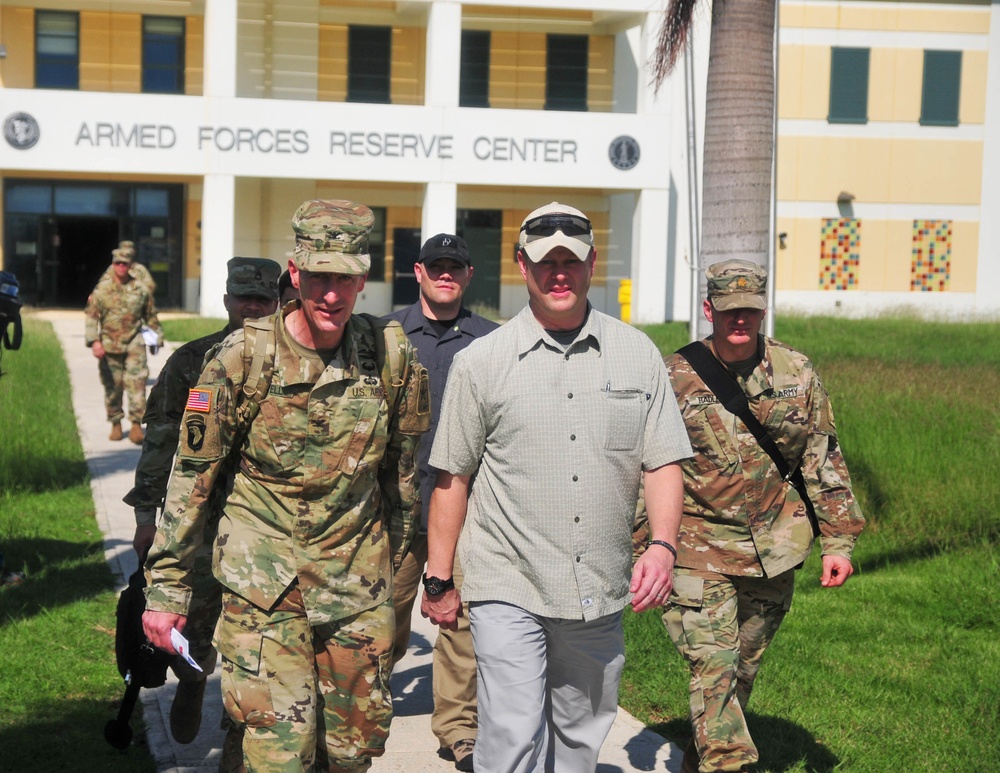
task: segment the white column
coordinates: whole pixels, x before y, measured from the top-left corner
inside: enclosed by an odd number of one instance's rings
[[[426,40],[426,81],[425,104],[429,107],[454,107],[458,105],[459,91],[462,5],[458,2],[437,0],[431,4],[428,21]]]
[[[237,0],[205,0],[204,59],[204,96],[209,97],[234,97],[236,92],[237,32]]]
[[[223,302],[227,272],[227,262],[234,256],[235,218],[235,179],[233,175],[206,174],[204,178],[201,227],[201,282],[199,312],[202,316],[223,318],[227,316]]]
[[[457,187],[456,183],[429,183],[426,185],[422,213],[421,228],[423,241],[439,233],[454,233],[456,229]]]
[[[632,297],[631,320],[632,324],[649,324],[663,322],[665,318],[668,265],[668,229],[666,216],[669,205],[669,191],[665,189],[643,189],[638,195],[633,223],[632,284]]]
[[[996,221],[996,215],[1000,210],[1000,6],[995,1],[991,7],[991,16],[989,49],[990,53],[986,83],[986,105],[983,147],[983,164],[979,224],[979,248],[975,295],[975,311],[981,314],[1000,312],[1000,294],[996,291],[1000,283],[1000,226]]]

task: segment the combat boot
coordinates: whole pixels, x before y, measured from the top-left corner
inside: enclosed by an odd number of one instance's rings
[[[692,737],[685,748],[679,773],[698,773],[699,765],[699,758],[696,745]]]
[[[120,421],[112,424],[111,431],[109,435],[109,440],[114,441],[119,441],[123,439],[123,433]]]
[[[130,429],[129,436],[129,440],[133,443],[139,445],[143,444],[144,432],[140,424],[133,422]]]
[[[195,739],[200,728],[203,700],[207,679],[203,678],[198,680],[184,681],[179,681],[170,712],[170,727],[173,738],[180,744],[189,744]]]

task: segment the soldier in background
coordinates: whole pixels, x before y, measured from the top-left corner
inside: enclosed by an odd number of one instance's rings
[[[759,759],[743,715],[763,656],[791,604],[795,571],[809,555],[814,537],[804,501],[744,424],[726,407],[679,352],[666,359],[668,373],[696,455],[682,462],[685,493],[673,587],[663,619],[669,635],[690,667],[692,740],[684,754],[681,771],[743,771]],[[766,271],[752,262],[730,259],[707,269],[708,297],[702,306],[714,334],[702,342],[746,394],[753,413],[774,439],[791,471],[800,469],[821,530],[822,587],[839,587],[853,572],[851,554],[865,521],[852,492],[849,474],[838,443],[830,400],[812,364],[804,355],[759,333],[766,308]]]
[[[283,308],[289,301],[297,299],[299,297],[297,289],[292,284],[291,277],[289,271],[285,270],[280,276],[278,280],[278,309]]]
[[[278,297],[277,280],[281,270],[276,261],[260,258],[235,257],[229,261],[226,289],[223,301],[229,317],[228,324],[217,332],[185,344],[169,357],[149,395],[145,417],[146,435],[135,475],[135,486],[123,499],[134,508],[136,523],[133,545],[140,562],[144,561],[155,536],[157,511],[163,507],[169,478],[189,390],[197,385],[206,354],[235,330],[241,330],[245,320],[263,317],[275,313]],[[212,491],[213,504],[203,543],[193,558],[192,595],[185,634],[191,645],[190,654],[203,670],[198,672],[180,658],[175,658],[172,667],[179,680],[170,715],[171,734],[178,743],[187,744],[194,740],[200,727],[202,704],[207,676],[214,670],[217,654],[211,641],[221,608],[221,587],[212,574],[212,547],[227,493],[225,482]],[[228,772],[242,768],[241,733],[235,733],[235,738],[226,737],[220,770]]]
[[[398,321],[417,351],[418,359],[427,370],[431,395],[431,428],[421,439],[419,453],[420,490],[423,494],[421,527],[395,579],[396,639],[394,649],[394,664],[405,654],[410,636],[412,607],[417,594],[427,557],[427,532],[429,495],[435,485],[436,471],[428,463],[448,373],[454,357],[474,340],[496,330],[497,324],[468,310],[461,301],[474,273],[466,242],[456,235],[441,233],[424,242],[414,269],[421,295],[417,302],[384,317]],[[433,683],[434,708],[430,727],[441,745],[441,756],[453,758],[457,771],[472,771],[474,747],[478,724],[476,692],[476,663],[467,613],[459,618],[457,630],[441,629],[434,644]],[[460,591],[462,583],[461,563],[456,560],[454,572],[455,585]]]
[[[117,251],[131,259],[132,263],[129,271],[130,275],[148,290],[150,297],[155,297],[156,284],[148,268],[137,260],[137,255],[134,242],[129,240],[119,241]],[[113,266],[109,266],[98,282],[111,282],[114,276]]]
[[[99,372],[105,392],[105,403],[108,419],[112,426],[109,439],[115,441],[123,439],[121,422],[124,418],[123,391],[128,393],[130,426],[129,440],[137,445],[143,442],[142,424],[146,405],[146,381],[148,377],[145,342],[140,332],[143,325],[147,325],[159,334],[162,343],[162,331],[149,289],[131,275],[133,260],[129,254],[116,249],[112,254],[111,279],[98,282],[88,299],[85,311],[85,343],[99,361]]]
[[[292,219],[297,244],[288,269],[301,297],[276,314],[231,335],[206,366],[195,389],[190,392],[180,434],[180,444],[163,515],[147,563],[148,588],[144,627],[153,644],[174,654],[170,630],[185,628],[192,577],[191,558],[204,537],[211,514],[210,495],[234,446],[240,460],[218,529],[212,566],[223,589],[223,609],[214,639],[223,659],[223,702],[230,719],[245,728],[243,751],[246,768],[256,771],[323,770],[362,773],[383,752],[393,711],[389,682],[393,637],[392,576],[410,545],[420,514],[415,461],[418,438],[429,426],[427,378],[399,325],[352,313],[370,266],[367,240],[375,218],[369,208],[350,201],[305,201]],[[243,396],[243,386],[268,379],[267,389]],[[243,340],[252,332],[255,338],[248,363]]]

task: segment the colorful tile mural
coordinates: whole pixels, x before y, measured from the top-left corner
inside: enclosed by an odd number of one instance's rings
[[[911,291],[926,292],[948,290],[950,281],[950,267],[952,232],[952,224],[950,220],[913,220],[911,275]]]
[[[858,289],[858,270],[860,258],[861,232],[861,221],[857,218],[824,218],[821,233],[821,248],[819,285],[821,290],[841,290]]]

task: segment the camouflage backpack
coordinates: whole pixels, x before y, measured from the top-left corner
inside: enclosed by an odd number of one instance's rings
[[[239,395],[236,413],[237,429],[233,445],[234,449],[241,445],[260,409],[260,404],[268,393],[273,375],[276,350],[274,315],[259,319],[247,320],[244,324],[244,342],[243,357],[246,376]],[[369,330],[362,330],[374,339],[377,363],[380,369],[390,409],[397,409],[403,383],[401,376],[406,365],[399,351],[405,335],[399,325],[383,321],[369,314],[361,313],[353,316],[354,320],[362,319],[369,326]]]

